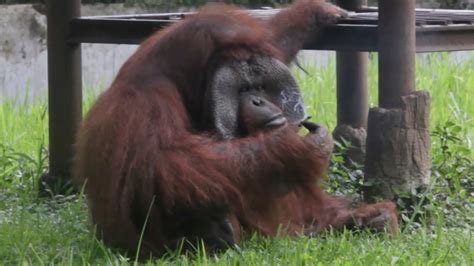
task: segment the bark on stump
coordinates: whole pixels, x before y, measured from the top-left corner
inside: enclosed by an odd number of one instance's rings
[[[371,200],[379,198],[394,199],[397,194],[406,193],[412,195],[427,188],[430,182],[431,169],[429,124],[430,102],[429,92],[418,91],[402,97],[402,107],[395,109],[371,108],[369,112],[367,139],[367,152],[365,168],[365,177],[366,181],[373,184],[364,191],[366,199]]]
[[[345,141],[350,143],[351,147],[348,149],[344,155],[345,164],[350,165],[354,162],[363,165],[365,161],[366,151],[366,141],[367,133],[365,128],[355,128],[348,125],[343,124],[336,127],[333,132],[333,139],[341,143]],[[337,146],[336,149],[337,152]]]

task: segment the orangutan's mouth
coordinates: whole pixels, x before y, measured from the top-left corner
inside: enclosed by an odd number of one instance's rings
[[[287,120],[282,114],[278,114],[274,116],[265,124],[266,129],[267,128],[276,128],[282,126],[286,124]]]

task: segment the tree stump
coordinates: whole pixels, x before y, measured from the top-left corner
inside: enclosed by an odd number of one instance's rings
[[[402,107],[394,109],[371,108],[369,112],[367,139],[367,153],[365,167],[365,180],[370,184],[364,192],[364,196],[370,201],[378,198],[393,199],[401,193],[415,194],[426,189],[429,185],[431,172],[429,121],[430,107],[430,97],[428,92],[418,91],[402,97]]]
[[[344,155],[345,164],[350,165],[355,163],[363,165],[365,161],[366,151],[366,141],[367,133],[365,128],[355,128],[348,125],[343,124],[336,127],[333,132],[333,137],[335,141],[341,142],[345,141],[350,142],[351,146]]]

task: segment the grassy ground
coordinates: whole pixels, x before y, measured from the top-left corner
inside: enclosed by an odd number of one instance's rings
[[[449,61],[445,54],[425,57],[425,63],[417,67],[417,87],[429,90],[433,97],[432,120],[433,183],[431,192],[414,196],[431,203],[418,207],[417,212],[425,214],[421,220],[414,220],[413,212],[402,210],[402,219],[405,224],[399,237],[391,240],[382,235],[373,235],[367,232],[353,233],[329,233],[313,238],[288,239],[283,237],[268,239],[251,236],[243,242],[239,250],[231,250],[219,256],[206,256],[202,250],[187,256],[171,253],[166,257],[153,263],[166,264],[217,264],[250,265],[272,264],[285,265],[328,264],[343,265],[394,264],[404,265],[447,264],[473,265],[474,259],[473,231],[474,227],[474,174],[472,145],[474,130],[474,52],[470,59],[461,64]],[[0,99],[0,264],[102,264],[123,264],[134,262],[134,256],[126,257],[108,249],[93,237],[93,229],[88,222],[87,211],[83,197],[75,195],[40,201],[36,196],[38,176],[47,169],[47,107],[44,101],[37,101],[30,105],[26,101]],[[313,117],[331,127],[335,126],[335,76],[333,64],[329,68],[317,69],[309,66],[304,68],[312,75],[304,77],[297,74],[299,82],[305,94],[306,103]],[[353,182],[345,175],[353,170],[334,167],[327,185],[331,191],[353,192]],[[375,59],[370,66],[370,76],[371,106],[376,104],[377,71]],[[93,100],[95,95],[90,95],[85,98],[86,110]],[[332,180],[342,180],[347,184],[352,185],[351,190]]]

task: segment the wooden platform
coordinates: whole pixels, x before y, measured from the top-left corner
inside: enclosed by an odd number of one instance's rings
[[[75,43],[103,43],[126,44],[138,44],[154,32],[170,24],[192,15],[194,13],[167,13],[163,14],[153,14],[110,16],[83,17],[72,20],[69,41]],[[455,51],[460,50],[474,50],[474,11],[416,9],[416,22],[417,52]],[[341,19],[337,25],[329,27],[323,32],[323,36],[314,40],[309,40],[303,49],[320,50],[359,51],[378,51],[378,14],[376,8],[368,8],[363,12],[351,13],[348,18]],[[250,14],[264,19],[275,14],[279,9],[272,9],[268,10],[248,10]]]

